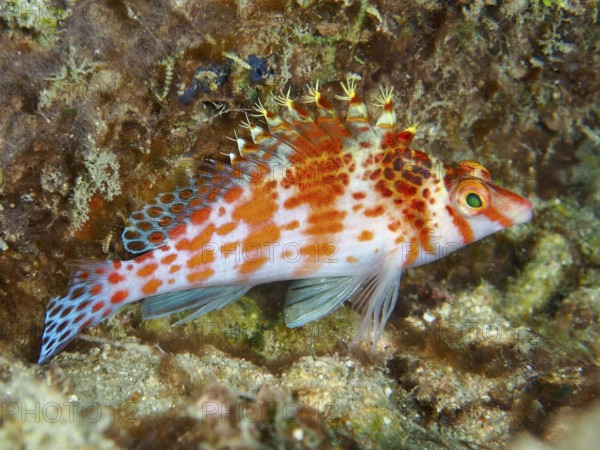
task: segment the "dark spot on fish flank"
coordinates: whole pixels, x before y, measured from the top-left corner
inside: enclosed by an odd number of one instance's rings
[[[425,202],[421,200],[415,199],[413,199],[411,203],[411,205],[412,209],[416,210],[421,213],[423,213],[425,210]]]
[[[375,169],[369,176],[369,178],[372,180],[374,180],[380,177],[381,173],[381,169]]]
[[[397,180],[394,185],[397,191],[402,194],[406,196],[412,196],[416,194],[417,190],[417,188],[404,181],[400,180]]]
[[[149,222],[140,222],[136,224],[136,227],[143,231],[148,231],[152,229],[153,227],[153,225]]]
[[[389,153],[386,153],[382,160],[382,163],[386,165],[388,165],[392,160],[393,154],[388,152]]]
[[[131,218],[134,220],[141,220],[145,218],[145,216],[143,212],[139,212],[132,214]]]
[[[394,194],[393,193],[387,186],[386,182],[384,180],[380,180],[375,184],[375,189],[384,197],[390,197]]]
[[[187,200],[192,197],[193,193],[194,192],[188,189],[185,189],[179,192],[179,198],[183,200]]]
[[[421,166],[414,166],[411,168],[414,173],[417,174],[421,176],[425,179],[429,179],[431,176],[431,172],[427,169]]]
[[[428,188],[424,188],[426,189],[423,189],[422,194],[423,198],[428,199],[430,194],[430,192]]]
[[[174,204],[169,208],[169,212],[170,212],[173,214],[178,214],[182,212],[184,208],[185,207],[181,204]]]
[[[418,161],[424,163],[426,166],[428,163],[430,168],[431,166],[431,161],[427,154],[421,151],[415,150],[411,150],[410,155],[410,159],[414,161]]]
[[[388,167],[387,167],[383,170],[383,174],[386,179],[390,181],[395,179],[395,175],[394,170]]]
[[[411,170],[403,170],[402,173],[402,178],[414,185],[418,186],[422,186],[423,182],[423,181],[422,177],[414,173],[411,167]]]
[[[169,216],[165,216],[161,218],[158,223],[161,227],[167,227],[171,224],[172,220]]]
[[[171,193],[165,193],[167,194],[163,194],[160,198],[161,203],[170,203],[174,201],[175,200],[175,196]]]
[[[162,215],[163,211],[161,207],[155,205],[148,208],[147,211],[148,215],[152,217],[157,217],[161,215]]]
[[[395,157],[393,161],[392,166],[395,171],[400,171],[403,169],[404,165],[402,158],[398,157]]]

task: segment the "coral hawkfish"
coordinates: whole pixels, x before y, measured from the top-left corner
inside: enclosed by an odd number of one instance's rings
[[[239,153],[231,154],[231,164],[206,163],[172,192],[160,194],[151,204],[132,214],[122,236],[126,250],[140,255],[128,261],[96,261],[79,263],[73,269],[67,291],[48,303],[39,364],[50,359],[81,331],[109,318],[124,305],[141,299],[144,320],[194,310],[177,324],[189,321],[234,302],[255,285],[281,280],[292,280],[283,309],[287,326],[298,327],[332,312],[348,299],[363,317],[355,342],[371,339],[374,349],[397,300],[402,270],[436,260],[461,247],[507,227],[530,220],[533,208],[528,200],[494,184],[487,168],[471,160],[448,165],[421,151],[408,148],[416,131],[415,127],[399,130],[390,89],[383,89],[378,100],[381,111],[378,120],[372,121],[354,83],[341,84],[345,93],[337,98],[348,103],[346,118],[341,118],[333,104],[320,93],[318,86],[310,89],[306,101],[314,105],[312,114],[288,95],[276,98],[284,111],[281,116],[259,105],[255,107],[267,126],[249,122],[243,124],[252,139],[236,138]]]

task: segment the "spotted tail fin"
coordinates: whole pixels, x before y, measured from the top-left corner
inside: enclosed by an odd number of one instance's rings
[[[124,304],[130,301],[128,291],[119,287],[124,279],[120,272],[120,262],[103,261],[76,262],[66,292],[52,299],[47,305],[41,352],[37,363],[41,365],[62,349],[84,329],[95,325],[111,316]]]

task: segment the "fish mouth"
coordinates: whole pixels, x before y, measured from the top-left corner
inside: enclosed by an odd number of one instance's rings
[[[506,213],[508,217],[512,220],[513,224],[520,224],[525,223],[531,220],[533,216],[533,208],[532,203],[527,199],[519,196],[519,200],[513,203],[512,208]]]
[[[499,222],[504,227],[525,223],[531,220],[533,216],[533,205],[528,199],[508,190],[495,185],[487,185],[493,192],[493,208],[494,212],[493,217],[488,217],[492,220]]]

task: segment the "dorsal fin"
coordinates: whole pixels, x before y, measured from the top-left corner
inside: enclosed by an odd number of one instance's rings
[[[173,191],[160,193],[149,203],[139,210],[132,213],[129,217],[129,223],[125,228],[122,234],[122,238],[125,248],[132,253],[143,253],[160,247],[166,243],[170,231],[187,221],[191,213],[213,203],[235,183],[245,182],[245,178],[234,176],[232,166],[212,161],[193,162],[192,178],[180,175],[177,186]]]

